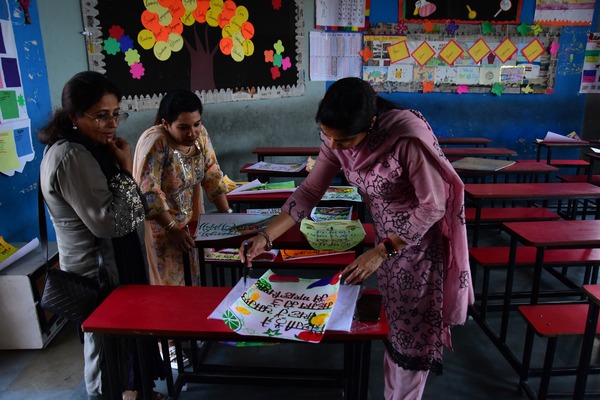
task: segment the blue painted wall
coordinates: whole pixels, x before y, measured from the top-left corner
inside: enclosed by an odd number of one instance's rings
[[[18,1],[8,0],[1,0],[0,7],[3,16],[8,10],[12,22],[18,53],[20,70],[26,101],[28,114],[31,121],[31,131],[36,132],[47,121],[51,111],[51,107],[45,59],[36,0],[31,0],[29,9],[31,24],[25,24],[23,14]],[[37,140],[33,138],[35,157],[33,161],[27,163],[22,173],[16,172],[11,178],[0,173],[0,234],[9,242],[24,242],[38,236],[37,209],[37,184],[43,147]],[[5,10],[7,2],[9,9]]]

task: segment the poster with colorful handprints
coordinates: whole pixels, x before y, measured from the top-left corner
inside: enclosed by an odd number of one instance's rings
[[[319,279],[309,279],[294,277],[287,277],[275,274],[269,269],[225,311],[222,316],[224,323],[234,331],[242,335],[268,337],[314,343],[319,343],[325,331],[338,296],[340,284],[340,275]]]

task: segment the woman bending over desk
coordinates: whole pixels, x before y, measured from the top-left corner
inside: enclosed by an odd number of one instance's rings
[[[378,245],[362,254],[342,271],[346,284],[358,284],[376,272],[390,333],[384,357],[385,386],[384,391],[386,400],[421,399],[429,370],[442,373],[442,346],[451,347],[450,327],[464,323],[467,316],[467,306],[474,301],[469,269],[463,198],[463,183],[443,154],[429,125],[418,111],[400,109],[397,105],[377,96],[368,83],[358,78],[344,78],[331,85],[320,103],[316,117],[322,142],[320,153],[313,170],[282,207],[282,213],[263,231],[248,240],[248,248],[240,247],[242,261],[246,250],[249,263],[285,231],[309,215],[341,168],[350,184],[357,186],[374,221]]]
[[[142,134],[136,145],[133,174],[139,185],[150,210],[145,222],[145,241],[149,269],[150,283],[154,285],[184,285],[183,252],[192,252],[190,259],[193,283],[198,281],[199,265],[194,241],[188,228],[188,222],[197,220],[199,215],[204,212],[201,186],[206,190],[208,197],[216,206],[220,212],[231,212],[225,195],[227,190],[217,158],[207,131],[202,124],[202,105],[200,99],[190,90],[174,90],[165,95],[160,104],[154,125]]]

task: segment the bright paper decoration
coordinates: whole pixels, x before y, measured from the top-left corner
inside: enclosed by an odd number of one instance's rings
[[[516,52],[517,48],[514,44],[510,39],[511,38],[506,38],[494,51],[494,52],[501,62],[504,63],[512,57]]]
[[[269,270],[261,277],[230,306],[222,315],[224,323],[232,330],[242,335],[266,337],[316,343],[320,342],[325,331],[338,296],[340,281],[339,273],[331,277],[319,279],[309,279],[279,276]]]
[[[540,39],[535,38],[535,39],[526,46],[525,46],[521,52],[528,62],[533,63],[538,57],[544,53],[544,48],[539,40]]]
[[[415,50],[412,54],[412,56],[415,60],[420,66],[424,66],[429,60],[435,56],[435,50],[426,42],[428,41],[423,41]]]

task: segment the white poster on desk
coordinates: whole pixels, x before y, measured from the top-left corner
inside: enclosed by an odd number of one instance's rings
[[[194,237],[196,241],[202,241],[223,239],[231,237],[240,236],[258,231],[266,227],[276,216],[270,215],[258,215],[238,213],[227,214],[219,213],[217,214],[201,214],[198,220],[197,228]]]

